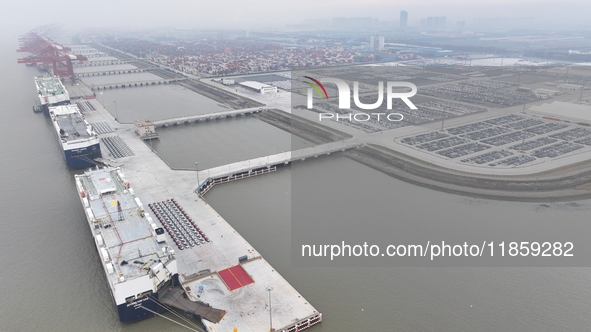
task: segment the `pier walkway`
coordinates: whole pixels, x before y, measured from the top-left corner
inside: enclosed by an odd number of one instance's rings
[[[133,87],[150,86],[162,84],[171,84],[176,82],[185,80],[185,78],[172,78],[168,79],[158,79],[139,81],[118,83],[112,84],[114,83],[106,84],[92,85],[91,88],[92,91],[97,90],[101,90],[124,88],[128,87],[129,88]]]
[[[195,122],[206,121],[220,119],[242,115],[252,114],[261,112],[265,109],[258,107],[254,108],[235,110],[233,110],[218,112],[196,115],[182,117],[157,121],[153,121],[153,123],[156,128],[160,127],[164,127],[174,125],[187,124]]]
[[[199,171],[198,172],[199,183],[196,192],[201,196],[205,195],[213,186],[220,184],[269,173],[275,171],[277,167],[287,165],[295,161],[303,161],[309,158],[315,158],[322,155],[330,155],[331,153],[340,152],[350,149],[361,147],[364,143],[356,141],[347,140],[319,145],[292,151],[283,152],[272,155],[242,161]]]
[[[140,68],[132,69],[106,70],[90,72],[76,73],[75,74],[76,78],[89,77],[96,76],[113,75],[126,74],[137,73],[148,72],[151,70],[155,70],[158,68],[154,67],[150,67],[152,68]]]

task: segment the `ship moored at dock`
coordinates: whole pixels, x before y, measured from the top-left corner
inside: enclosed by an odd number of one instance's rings
[[[75,181],[91,232],[109,285],[109,289],[118,311],[120,322],[132,322],[147,318],[164,311],[164,307],[157,301],[178,283],[178,274],[175,250],[166,243],[162,228],[156,225],[149,214],[144,211],[144,206],[131,187],[120,168],[104,168],[87,171],[82,175],[76,175]]]
[[[86,168],[95,165],[94,159],[102,157],[98,136],[89,123],[83,118],[81,113],[75,105],[64,105],[49,108],[49,113],[61,148],[62,148],[67,165],[73,168]]]
[[[32,109],[36,112],[40,112],[42,111],[47,115],[49,110],[48,108],[54,106],[66,105],[70,104],[70,99],[69,94],[59,77],[51,76],[41,76],[39,77],[35,77],[35,83],[37,90],[39,100],[39,104]]]

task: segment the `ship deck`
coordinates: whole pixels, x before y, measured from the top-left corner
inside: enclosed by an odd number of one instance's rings
[[[62,83],[59,78],[55,77],[36,77],[35,82],[39,93],[41,97],[48,96],[56,96],[60,95],[67,94],[67,91]]]
[[[39,100],[42,105],[59,105],[68,104],[70,101],[70,96],[64,85],[61,80],[57,77],[40,76],[35,78],[35,84],[37,87],[37,92],[39,95]]]
[[[65,105],[63,106],[52,107],[51,110],[55,115],[55,120],[61,130],[62,128],[67,135],[60,137],[65,140],[69,141],[73,141],[94,136],[95,135],[87,133],[88,124],[84,120],[79,112],[78,108],[74,105]]]
[[[114,273],[108,275],[110,285],[121,282],[118,278],[122,275],[127,281],[149,273],[147,267],[157,264],[160,256],[164,256],[161,249],[162,245],[158,244],[152,233],[149,217],[137,203],[133,194],[125,186],[116,170],[117,169],[106,169],[94,170],[78,177],[84,189],[85,196],[89,198],[89,205],[96,220],[93,236],[101,235],[110,258],[114,266]]]

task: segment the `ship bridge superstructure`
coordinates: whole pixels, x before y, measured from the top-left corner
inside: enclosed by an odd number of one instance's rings
[[[59,78],[54,76],[41,76],[39,77],[35,77],[35,84],[37,89],[39,100],[41,105],[48,107],[49,106],[53,106],[69,104],[70,102],[69,94],[65,87]]]

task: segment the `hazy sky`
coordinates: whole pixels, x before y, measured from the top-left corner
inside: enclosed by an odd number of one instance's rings
[[[473,17],[532,17],[553,23],[584,24],[591,28],[591,21],[588,16],[591,11],[591,0],[497,0],[493,1],[463,0],[449,0],[445,1],[425,0],[404,1],[370,0],[360,1],[338,0],[301,0],[297,1],[241,0],[218,0],[214,1],[184,0],[159,1],[155,0],[100,0],[94,1],[74,0],[48,1],[16,0],[12,1],[4,0],[0,12],[0,24],[9,29],[19,28],[30,29],[43,24],[58,23],[67,27],[136,26],[171,26],[205,28],[209,27],[248,28],[275,26],[283,26],[288,23],[300,23],[308,19],[330,19],[337,16],[354,17],[369,16],[384,21],[397,21],[401,10],[409,11],[409,24],[414,25],[422,18],[429,16],[448,16],[448,23],[463,19],[469,23]]]

